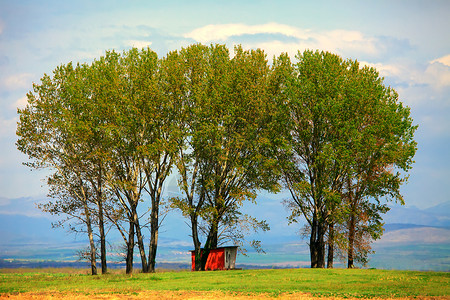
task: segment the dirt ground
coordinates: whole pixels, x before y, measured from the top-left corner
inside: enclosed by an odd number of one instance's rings
[[[253,295],[230,293],[215,291],[204,292],[194,291],[150,291],[146,292],[141,292],[137,294],[93,294],[87,295],[83,294],[51,292],[41,293],[30,293],[12,294],[0,295],[0,299],[9,299],[13,300],[18,299],[83,299],[146,299],[188,299],[192,300],[197,299],[236,299],[240,300],[259,299],[287,299],[291,300],[295,299],[302,300],[340,300],[344,298],[332,297],[325,297],[319,298],[303,293],[281,294],[274,298],[272,296],[261,294]],[[450,297],[417,297],[413,299],[439,300],[449,300]],[[400,300],[411,299],[413,298],[393,298],[391,299]],[[378,298],[371,298],[372,300],[376,300]],[[345,298],[346,300],[353,299],[351,298]],[[383,300],[387,300],[389,299],[383,298]]]

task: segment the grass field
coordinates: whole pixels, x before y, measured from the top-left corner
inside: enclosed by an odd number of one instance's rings
[[[0,274],[0,298],[24,295],[57,295],[69,295],[73,298],[82,297],[124,295],[132,296],[147,295],[179,295],[183,298],[190,298],[185,295],[194,295],[193,299],[205,298],[201,295],[218,293],[223,296],[276,297],[290,295],[308,295],[314,297],[372,298],[431,298],[436,297],[450,299],[450,273],[436,272],[396,271],[357,269],[352,270],[340,269],[301,269],[245,270],[201,272],[158,272],[154,274],[138,274],[128,275],[117,273],[95,276],[89,276],[85,270],[69,269],[1,269]]]

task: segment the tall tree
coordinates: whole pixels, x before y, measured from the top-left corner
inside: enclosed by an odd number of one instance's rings
[[[96,205],[96,210],[92,212],[97,216],[100,242],[100,254],[102,274],[107,274],[106,230],[105,232],[104,204],[107,186],[106,188],[105,166],[108,160],[107,151],[107,147],[103,142],[104,138],[103,121],[101,117],[101,110],[97,107],[98,103],[95,87],[99,85],[98,79],[92,68],[86,65],[78,65],[75,70],[76,77],[71,81],[67,81],[67,90],[71,92],[63,97],[68,97],[70,111],[72,114],[72,118],[77,124],[74,135],[76,141],[84,147],[76,150],[83,156],[80,160],[83,164],[83,177],[89,184],[93,191],[92,196],[93,201]]]
[[[89,187],[83,180],[82,176],[77,176],[70,172],[63,174],[56,172],[49,177],[47,181],[50,191],[48,196],[55,199],[44,204],[39,204],[38,208],[45,212],[59,216],[64,216],[65,218],[53,223],[53,227],[68,227],[71,232],[80,233],[87,233],[89,241],[89,251],[86,256],[90,263],[92,275],[97,275],[97,253],[96,244],[94,238],[95,233],[94,231],[95,209],[92,208],[92,191]],[[70,179],[66,176],[72,176]]]
[[[345,185],[349,181],[355,183],[356,177],[361,171],[394,163],[389,157],[398,152],[398,166],[405,171],[410,167],[415,150],[415,143],[412,139],[415,128],[409,115],[409,109],[400,104],[394,91],[385,87],[375,70],[365,68],[361,69],[356,61],[344,60],[338,56],[327,52],[307,51],[298,54],[293,74],[286,88],[288,95],[287,105],[290,119],[287,134],[290,149],[284,155],[282,164],[285,184],[291,193],[292,220],[303,215],[311,228],[310,241],[311,267],[325,268],[325,235],[333,224],[343,219],[343,197]],[[382,181],[375,181],[376,176],[368,176],[370,195],[378,197],[388,194],[397,194],[399,185],[402,181],[400,172],[388,179],[384,176],[377,177]],[[378,163],[374,161],[378,154],[383,157]],[[397,130],[389,124],[397,124]]]
[[[254,201],[257,189],[270,186],[270,181],[263,171],[264,158],[261,149],[264,136],[263,120],[264,114],[264,104],[267,98],[265,93],[269,68],[263,52],[259,50],[253,51],[243,51],[239,46],[235,50],[235,55],[232,60],[225,46],[216,45],[210,46],[194,45],[181,51],[180,56],[185,71],[183,76],[186,80],[186,90],[182,93],[185,104],[187,136],[185,140],[189,146],[185,148],[180,148],[177,165],[181,176],[180,186],[186,197],[174,200],[175,205],[183,211],[185,215],[190,217],[196,256],[196,267],[200,265],[203,270],[210,250],[217,248],[219,241],[219,227],[241,214],[236,213],[244,201]],[[206,224],[206,239],[201,256],[200,254],[200,242],[198,229],[199,219]]]
[[[88,111],[84,109],[83,102],[86,98],[91,96],[89,89],[90,85],[80,82],[90,70],[87,65],[78,65],[74,68],[70,63],[56,68],[52,77],[45,75],[41,80],[41,84],[35,84],[32,92],[28,93],[28,103],[27,107],[19,111],[20,119],[17,130],[18,139],[17,144],[18,149],[28,155],[31,161],[26,164],[32,168],[46,168],[55,172],[49,178],[49,184],[56,193],[52,192],[51,196],[60,196],[66,200],[81,203],[84,208],[84,216],[91,247],[91,254],[92,272],[96,274],[95,261],[95,252],[91,216],[88,207],[89,202],[97,202],[93,193],[89,192],[92,188],[91,183],[98,182],[99,178],[93,163],[98,159],[98,152],[92,151],[90,126],[88,118]],[[72,207],[70,203],[56,202],[52,211],[69,212]],[[106,273],[106,253],[102,251],[102,270]]]
[[[404,106],[399,102],[397,93],[390,88],[383,85],[383,80],[375,69],[367,67],[361,68],[356,61],[349,70],[349,76],[355,84],[353,89],[349,89],[347,97],[351,98],[359,109],[353,114],[358,123],[352,135],[354,139],[353,159],[350,164],[344,191],[345,204],[347,208],[348,246],[348,267],[353,268],[354,249],[357,243],[356,239],[357,235],[362,240],[378,239],[382,233],[381,215],[389,210],[383,202],[392,200],[405,204],[399,188],[407,179],[406,173],[410,169],[416,149],[416,143],[413,139],[413,134],[417,127],[412,125],[409,108]],[[369,247],[361,247],[360,261],[365,263]],[[365,244],[362,241],[357,244]]]
[[[138,149],[138,154],[146,179],[147,184],[144,188],[150,198],[151,203],[150,220],[150,236],[147,272],[155,272],[155,267],[160,220],[159,218],[164,182],[171,172],[173,163],[181,136],[179,117],[180,110],[178,101],[164,92],[167,88],[166,73],[162,70],[161,61],[157,59],[156,53],[148,49],[144,49],[139,53],[135,50],[128,51],[126,62],[132,83],[136,90],[136,107],[138,114],[136,118],[140,119],[141,135],[141,144]]]
[[[100,239],[102,270],[106,274],[106,241],[104,223],[104,210],[105,196],[109,189],[121,205],[130,225],[127,241],[129,255],[127,262],[131,272],[135,234],[144,272],[154,271],[158,236],[159,221],[158,217],[164,180],[170,174],[173,156],[177,147],[176,108],[173,103],[162,98],[160,90],[162,80],[158,71],[159,63],[156,54],[149,49],[132,49],[122,55],[111,50],[90,65],[79,65],[74,68],[70,64],[56,68],[53,78],[44,75],[41,85],[35,85],[35,93],[29,93],[30,105],[24,110],[19,112],[21,119],[18,129],[18,134],[21,138],[18,142],[19,149],[27,153],[35,162],[29,166],[55,168],[60,174],[73,173],[69,178],[79,176],[84,185],[89,185],[91,202],[96,203],[97,208],[93,215],[97,216]],[[139,219],[138,205],[143,198],[142,192],[146,190],[151,200],[149,258],[145,254],[143,227]],[[115,212],[107,213],[111,220],[120,221]],[[52,182],[70,185],[68,179],[64,182],[60,180]]]
[[[116,192],[117,197],[129,216],[130,220],[135,226],[134,230],[141,259],[143,272],[154,272],[159,228],[159,210],[162,199],[163,185],[171,170],[178,143],[179,127],[177,102],[163,93],[165,88],[164,77],[156,53],[147,48],[140,51],[134,48],[121,54],[109,52],[95,64],[102,79],[100,100],[104,103],[107,127],[106,144],[110,145],[110,157],[114,158],[108,164],[110,184]],[[139,219],[138,203],[144,198],[145,191],[150,199],[150,235],[148,260],[146,256],[143,226]],[[131,247],[133,243],[126,243]]]
[[[339,57],[328,53],[306,51],[302,54],[298,54],[298,63],[294,65],[294,73],[288,87],[289,99],[288,103],[290,120],[289,128],[290,132],[288,137],[290,144],[288,165],[284,163],[284,183],[291,193],[293,203],[292,218],[303,215],[311,228],[311,232],[309,241],[311,261],[311,268],[323,268],[325,264],[325,247],[324,238],[332,212],[332,208],[339,199],[338,194],[340,190],[344,173],[343,163],[346,157],[339,153],[340,130],[334,126],[341,113],[339,107],[342,97],[340,88],[344,80],[343,74],[347,66]]]
[[[108,154],[110,158],[107,165],[107,175],[109,185],[115,193],[116,197],[126,213],[130,227],[128,247],[135,247],[132,241],[136,235],[143,273],[148,271],[144,240],[138,206],[142,199],[142,194],[147,183],[138,151],[143,142],[142,138],[143,134],[137,101],[139,96],[138,88],[134,84],[134,75],[133,70],[129,68],[126,62],[127,54],[122,55],[113,51],[108,51],[105,56],[94,62],[93,67],[97,73],[97,77],[99,81],[97,103],[102,109],[103,119],[106,125],[104,143],[108,145]],[[129,248],[126,253],[130,254],[127,259],[132,261],[133,249]]]

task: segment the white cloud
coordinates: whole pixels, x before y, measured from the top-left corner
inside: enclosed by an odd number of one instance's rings
[[[128,46],[134,47],[139,49],[144,48],[150,47],[152,44],[153,43],[148,41],[134,40],[130,40],[125,44]]]
[[[305,39],[309,38],[308,30],[301,30],[295,27],[274,23],[266,23],[268,24],[258,25],[234,24],[212,25],[208,25],[194,30],[184,35],[185,38],[191,38],[199,42],[204,43],[215,41],[224,41],[233,36],[239,36],[249,34],[258,34],[262,33],[271,34],[280,34]]]
[[[31,88],[32,84],[32,82],[33,74],[27,73],[22,73],[20,74],[12,75],[3,79],[2,82],[2,86],[3,86],[8,90],[14,90],[27,88]]]
[[[443,63],[439,61],[438,62],[434,61],[429,65],[427,67],[424,74],[424,82],[425,82],[439,89],[446,87],[450,87],[450,56],[448,56],[448,62]]]
[[[446,88],[450,87],[450,66],[445,65],[439,62],[432,62],[423,67],[412,65],[403,66],[399,65],[397,66],[399,73],[395,75],[408,81],[410,86],[425,85],[430,87],[437,92],[442,92]]]
[[[450,67],[450,54],[439,58],[432,61],[430,62],[433,63],[440,63],[442,64]]]
[[[434,60],[424,66],[418,65],[414,63],[401,61],[392,64],[361,62],[362,65],[366,65],[374,68],[379,71],[380,75],[402,86],[401,89],[417,89],[419,86],[422,91],[427,87],[432,89],[435,93],[427,95],[420,95],[422,99],[427,101],[439,98],[439,95],[446,92],[445,90],[450,87],[450,65],[445,65],[445,58]],[[417,93],[418,91],[413,92]]]
[[[105,54],[105,51],[98,49],[90,51],[88,51],[80,50],[82,51],[74,51],[74,57],[77,57],[80,62],[88,62],[88,63],[93,60],[96,59]],[[70,61],[70,59],[69,58],[64,61]]]
[[[373,63],[370,63],[365,61],[361,61],[359,66],[366,66],[371,67],[377,70],[381,76],[386,77],[402,77],[405,72],[406,71],[404,66],[399,64],[394,65],[394,64]]]
[[[356,53],[361,53],[367,56],[376,56],[384,53],[386,49],[378,39],[373,37],[368,37],[359,31],[342,30],[322,31],[316,31],[275,23],[268,23],[257,25],[233,24],[209,25],[198,28],[184,35],[185,38],[190,38],[205,44],[213,42],[230,42],[230,39],[242,37],[241,43],[247,47],[254,48],[256,47],[264,49],[269,55],[278,55],[283,52],[288,52],[292,57],[296,54],[298,50],[309,49],[318,49],[332,52],[347,56],[352,56]],[[268,36],[262,41],[254,41],[248,36],[256,36],[262,34]]]
[[[20,108],[22,109],[25,108],[28,103],[28,98],[25,96],[20,98],[12,104],[11,103],[11,108],[15,109]]]
[[[383,50],[377,42],[378,41],[374,38],[364,36],[361,32],[357,31],[339,30],[335,30],[327,32],[319,33],[315,35],[318,42],[318,46],[317,48],[339,53],[364,53],[373,56],[377,55]]]

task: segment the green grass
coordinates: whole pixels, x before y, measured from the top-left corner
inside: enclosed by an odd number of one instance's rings
[[[130,294],[153,290],[163,291],[168,290],[174,291],[181,290],[188,291],[192,290],[201,291],[217,290],[227,292],[249,293],[253,294],[266,293],[274,296],[284,293],[303,292],[318,296],[333,296],[367,298],[376,297],[384,298],[391,297],[450,296],[450,273],[440,272],[390,271],[385,270],[307,269],[253,270],[198,272],[164,272],[153,274],[112,274],[93,276],[71,272],[64,270],[60,273],[54,270],[31,270],[25,272],[0,270],[0,294],[31,292],[60,292],[90,294]]]

